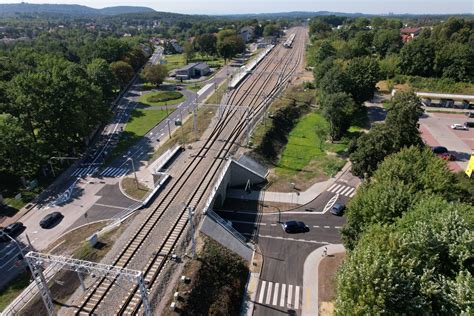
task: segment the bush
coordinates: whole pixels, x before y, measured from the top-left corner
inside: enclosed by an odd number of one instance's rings
[[[148,102],[155,103],[164,102],[181,98],[183,96],[180,92],[174,91],[167,91],[165,92],[159,92],[152,94],[146,99]]]

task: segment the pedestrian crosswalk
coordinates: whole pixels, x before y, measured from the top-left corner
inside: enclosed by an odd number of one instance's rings
[[[105,168],[107,169],[102,170],[99,174],[100,177],[120,177],[128,173],[129,172],[129,168],[110,167]],[[73,177],[79,177],[95,175],[96,173],[99,169],[99,167],[82,167],[77,169],[70,175]]]
[[[76,169],[71,175],[72,177],[76,177],[89,176],[94,174],[99,168],[100,167],[83,167]]]
[[[105,177],[120,177],[128,173],[130,169],[126,168],[122,168],[110,167],[105,168],[100,174],[100,176]]]
[[[328,192],[330,192],[342,195],[349,197],[353,197],[355,194],[355,188],[350,186],[348,186],[341,184],[336,183],[327,189]]]
[[[280,307],[287,309],[297,310],[301,308],[302,303],[301,301],[302,297],[301,292],[303,289],[303,287],[290,284],[281,283],[266,281],[261,280],[258,289],[257,294],[255,298],[257,303],[265,305],[270,305]]]

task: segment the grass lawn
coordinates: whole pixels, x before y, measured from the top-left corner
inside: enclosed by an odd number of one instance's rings
[[[183,67],[185,65],[185,61],[184,54],[175,54],[171,55],[165,55],[166,65],[168,71]]]
[[[205,62],[212,68],[216,68],[224,66],[224,59],[220,57],[201,55],[200,53],[196,53],[194,57],[189,63],[200,62]],[[167,63],[166,65],[168,70],[169,71],[180,68],[186,65],[184,53],[182,54],[165,55],[165,59]]]
[[[186,85],[186,89],[192,91],[197,92],[204,86],[203,84],[195,83],[196,84],[191,84],[187,86]]]
[[[275,169],[276,174],[285,178],[292,177],[297,175],[307,179],[324,175],[330,176],[336,173],[345,164],[344,160],[335,156],[326,154],[326,151],[336,153],[343,153],[347,146],[348,140],[334,144],[327,143],[316,135],[314,126],[319,125],[323,125],[327,126],[327,121],[318,113],[314,112],[303,117],[289,135],[287,144],[279,160]]]
[[[186,98],[182,93],[175,91],[159,91],[145,94],[140,97],[138,101],[141,103],[151,106],[161,106],[177,104],[183,102]]]
[[[185,121],[181,127],[182,131],[177,131],[163,144],[156,151],[150,158],[150,162],[154,161],[167,150],[173,147],[177,144],[181,144],[185,143],[188,144],[196,141],[196,135],[199,139],[210,124],[217,110],[216,108],[211,108],[201,107],[197,112],[197,136],[194,131],[193,126],[193,119],[191,118]],[[209,98],[206,102],[208,104],[216,104],[220,102],[226,90],[227,84],[224,82]]]
[[[11,282],[9,286],[8,286],[0,292],[0,311],[3,311],[9,304],[12,301],[29,285],[30,275],[26,273],[21,274],[15,279]]]
[[[131,112],[131,117],[124,130],[121,137],[119,142],[114,149],[110,159],[121,153],[127,149],[142,137],[157,124],[167,117],[167,110],[156,110],[136,109]]]

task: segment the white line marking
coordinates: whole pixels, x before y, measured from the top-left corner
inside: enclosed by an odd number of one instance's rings
[[[348,197],[350,193],[351,194],[355,189],[356,188],[351,188],[351,190],[349,190],[346,194]]]
[[[300,288],[301,287],[297,286],[295,288],[295,301],[294,308],[295,310],[299,309],[299,302]]]
[[[257,235],[261,238],[277,239],[281,240],[299,242],[303,242],[317,244],[330,244],[329,242],[323,241],[310,240],[302,239],[286,238],[277,236],[263,235],[259,235],[261,234]]]
[[[263,302],[263,298],[266,284],[266,281],[262,281],[260,289],[260,291],[258,303],[262,303]]]
[[[270,304],[270,301],[272,292],[272,288],[273,284],[272,282],[268,282],[268,286],[266,298],[265,304]]]
[[[282,286],[280,298],[280,306],[283,307],[284,307],[285,297],[286,284],[282,284]]]
[[[273,298],[272,306],[273,305],[277,305],[279,289],[279,283],[275,283]]]
[[[332,190],[337,184],[336,182],[335,184],[334,184],[329,188],[326,190],[328,191]]]
[[[330,226],[324,226],[324,228],[330,228]]]
[[[334,192],[340,188],[341,186],[339,183],[336,187],[330,190],[327,191],[331,192]]]
[[[321,226],[317,225],[313,225],[314,228],[319,228]]]
[[[346,195],[346,193],[352,188],[350,187],[345,187],[347,188],[340,193],[342,195]]]
[[[292,293],[293,285],[289,285],[288,288],[287,306],[289,308],[291,308],[292,298]]]
[[[342,187],[338,189],[338,190],[334,193],[339,194],[347,187],[343,186]]]

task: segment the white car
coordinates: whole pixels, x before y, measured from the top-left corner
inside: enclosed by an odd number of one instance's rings
[[[451,127],[452,129],[459,130],[467,130],[469,129],[465,126],[461,124],[452,124]]]

